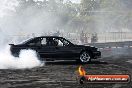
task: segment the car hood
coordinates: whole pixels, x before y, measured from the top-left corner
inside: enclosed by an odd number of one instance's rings
[[[93,46],[85,45],[75,45],[75,47],[85,48],[85,49],[89,48],[93,50],[97,50],[97,48]]]
[[[83,47],[90,48],[94,47],[95,48],[94,46],[84,45],[74,45],[77,47]]]

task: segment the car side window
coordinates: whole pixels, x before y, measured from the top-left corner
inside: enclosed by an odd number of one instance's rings
[[[59,40],[58,44],[59,46],[63,46],[64,44]]]
[[[67,40],[60,38],[60,40],[63,44],[63,46],[69,46],[69,42]]]
[[[58,43],[58,46],[63,46],[64,45],[62,41],[58,40],[57,39]]]
[[[57,46],[64,46],[63,42],[59,39],[58,38],[54,38],[54,42],[55,40],[57,42]]]
[[[47,38],[46,41],[46,45],[49,46],[57,46],[57,42],[53,39],[55,38]]]
[[[41,43],[42,45],[46,45],[47,44],[46,39],[47,38],[42,38]]]

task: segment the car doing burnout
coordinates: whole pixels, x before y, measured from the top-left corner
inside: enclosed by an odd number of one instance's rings
[[[36,51],[37,55],[40,60],[74,60],[79,61],[85,63],[91,61],[91,59],[96,59],[100,57],[101,57],[101,53],[102,52],[98,51],[98,48],[89,46],[80,45],[76,45],[74,44],[62,37],[52,36],[40,36],[42,37],[38,37],[32,38],[22,43],[17,45],[12,44],[8,44],[12,46],[11,47],[10,49],[13,56],[18,57],[19,57],[20,50],[27,49],[31,49]]]

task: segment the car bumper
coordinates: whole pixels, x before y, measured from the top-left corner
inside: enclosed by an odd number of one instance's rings
[[[93,59],[101,58],[101,52],[100,51],[97,51],[93,52]]]

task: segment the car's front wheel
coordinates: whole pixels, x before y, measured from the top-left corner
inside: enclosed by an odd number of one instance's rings
[[[90,53],[89,53],[85,51],[81,53],[80,56],[79,60],[83,63],[86,63],[92,60],[91,59]]]

